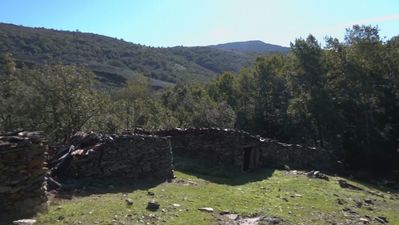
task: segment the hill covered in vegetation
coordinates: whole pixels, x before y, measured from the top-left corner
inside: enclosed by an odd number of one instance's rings
[[[52,63],[59,63],[68,65],[75,64],[87,66],[96,74],[97,79],[108,86],[119,86],[138,74],[151,78],[153,86],[167,86],[172,83],[185,80],[194,81],[208,81],[214,78],[217,74],[227,71],[238,72],[242,67],[252,65],[256,56],[252,54],[228,51],[207,47],[184,47],[158,48],[135,44],[120,39],[89,33],[62,31],[40,28],[32,28],[0,23],[0,52],[7,52],[12,54],[16,61],[18,66],[27,65],[40,65]]]
[[[217,49],[234,51],[248,53],[287,53],[291,50],[287,47],[265,43],[259,40],[254,40],[252,41],[234,42],[215,45],[209,46],[210,47]]]
[[[231,65],[240,66],[235,55],[219,54],[219,50],[203,48],[184,48],[154,49],[94,35],[105,45],[97,45],[90,39],[80,38],[74,39],[73,34],[86,36],[91,34],[68,33],[69,43],[65,39],[49,38],[42,41],[43,35],[34,33],[26,46],[41,46],[39,53],[30,55],[32,48],[23,53],[13,52],[14,56],[7,54],[3,57],[4,67],[0,77],[0,129],[7,131],[19,129],[44,131],[52,142],[62,141],[80,130],[87,130],[113,133],[140,127],[149,130],[179,127],[213,127],[236,128],[289,143],[296,143],[329,149],[347,168],[394,173],[398,168],[399,154],[398,150],[399,142],[399,104],[398,61],[399,37],[383,40],[379,35],[378,28],[369,26],[355,26],[347,31],[344,42],[333,38],[327,39],[325,47],[321,47],[315,37],[310,35],[305,39],[297,39],[291,46],[291,53],[259,57],[252,66],[235,73],[227,72],[208,83],[199,82],[201,73],[185,73],[195,67],[200,71],[224,71]],[[133,56],[126,56],[126,60],[140,59],[144,62],[160,66],[155,70],[170,78],[175,76],[176,80],[165,80],[169,82],[176,82],[180,79],[191,79],[187,83],[179,82],[171,88],[155,93],[150,89],[154,86],[146,77],[133,75],[124,88],[109,91],[99,90],[95,75],[85,67],[65,65],[65,59],[81,59],[78,63],[89,62],[89,68],[118,68],[124,71],[133,71],[126,64],[110,67],[109,62],[120,63],[124,60],[114,61],[124,52]],[[15,64],[21,63],[23,57],[42,63],[60,61],[59,65],[48,65],[38,68],[15,69]],[[6,48],[23,50],[23,44],[15,44],[23,38],[1,38],[11,43],[2,46]],[[59,56],[50,49],[46,59],[44,50],[48,44],[54,50],[58,45]],[[174,62],[176,71],[182,71],[179,76],[167,70]],[[212,67],[212,62],[225,61],[224,67]],[[73,46],[73,40],[89,42]],[[25,35],[23,30],[11,34],[19,36]],[[193,67],[183,66],[180,62],[190,62]],[[51,35],[59,35],[58,31],[46,31]],[[211,79],[213,75],[203,75],[204,80]],[[200,54],[210,58],[203,61]],[[163,56],[165,65],[159,63]],[[162,78],[153,81],[166,82]],[[57,40],[62,43],[56,44],[51,40]],[[202,50],[207,53],[193,54]],[[90,51],[97,48],[98,54]],[[42,40],[34,45],[36,39]],[[121,76],[121,84],[125,77]],[[120,52],[114,50],[120,48]]]

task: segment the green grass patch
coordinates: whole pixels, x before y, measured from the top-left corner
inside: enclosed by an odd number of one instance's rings
[[[303,175],[296,175],[285,171],[262,169],[252,173],[245,173],[220,165],[200,161],[176,158],[176,179],[171,183],[164,183],[145,189],[128,190],[119,192],[114,190],[103,194],[94,194],[82,197],[75,197],[70,200],[59,200],[52,203],[48,212],[37,215],[38,224],[174,224],[194,224],[198,225],[217,224],[220,217],[219,213],[225,210],[245,216],[263,215],[281,217],[284,221],[294,224],[327,224],[343,222],[347,220],[358,222],[358,218],[369,216],[373,221],[376,216],[383,216],[388,218],[390,224],[399,224],[399,201],[396,194],[383,192],[383,197],[369,193],[381,192],[382,191],[353,181],[348,181],[367,190],[365,191],[355,191],[341,188],[337,181],[340,177],[330,177],[330,181],[308,178]],[[148,201],[154,199],[161,204],[160,210],[152,212],[145,209]],[[215,211],[211,213],[198,211],[203,207],[212,207]],[[125,201],[126,197],[132,199],[134,203],[129,207]],[[369,205],[364,203],[364,199],[371,199],[374,203]],[[148,191],[155,194],[149,196]],[[179,207],[172,206],[179,203]],[[360,207],[358,202],[363,203]],[[347,212],[348,208],[351,212]]]

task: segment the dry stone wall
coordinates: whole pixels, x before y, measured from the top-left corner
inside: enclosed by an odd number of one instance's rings
[[[162,136],[170,136],[172,141],[172,146],[174,154],[199,157],[236,166],[245,171],[255,169],[259,167],[270,167],[279,168],[283,166],[288,166],[294,169],[313,169],[328,170],[333,169],[335,164],[333,158],[326,150],[317,148],[282,143],[274,140],[253,135],[247,132],[229,129],[211,128],[189,128],[185,129],[175,129],[155,131],[154,134]],[[148,133],[140,129],[135,132]]]
[[[152,178],[165,180],[173,177],[172,168],[172,152],[169,138],[152,135],[133,134],[113,135],[104,135],[93,133],[88,134],[84,133],[78,133],[71,141],[68,152],[59,158],[66,159],[55,167],[62,168],[62,175],[70,177],[120,177],[129,178],[133,180],[144,178]]]
[[[253,135],[247,132],[238,130],[214,128],[192,128],[182,129],[177,128],[169,130],[147,131],[137,129],[133,133],[118,135],[104,135],[93,133],[79,133],[72,138],[68,146],[60,153],[51,153],[54,160],[50,160],[51,172],[52,177],[62,176],[73,177],[128,177],[134,180],[151,177],[165,180],[173,176],[172,171],[172,154],[203,158],[215,162],[234,166],[244,171],[249,171],[261,167],[279,168],[288,166],[293,169],[303,169],[334,170],[334,161],[332,157],[326,150],[298,145],[286,144],[274,140]]]
[[[260,146],[260,152],[259,161],[262,166],[271,167],[280,167],[286,165],[294,169],[309,169],[314,170],[314,169],[327,171],[330,170],[335,170],[336,164],[334,161],[333,156],[326,150],[313,147],[310,147],[299,145],[282,143],[275,140],[268,139],[262,142]]]
[[[202,158],[209,159],[216,162],[221,162],[232,165],[238,166],[242,166],[242,163],[244,155],[243,148],[250,147],[257,147],[258,141],[256,138],[243,131],[239,131],[226,129],[196,128],[190,128],[186,129],[175,129],[159,131],[155,134],[162,136],[171,136],[173,153],[179,155],[197,156]]]
[[[45,191],[46,160],[47,142],[43,139],[39,133],[22,132],[12,135],[6,135],[0,136],[0,214],[15,215],[30,215],[47,208],[47,199]]]

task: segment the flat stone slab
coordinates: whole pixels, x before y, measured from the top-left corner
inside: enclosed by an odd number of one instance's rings
[[[23,219],[19,220],[13,221],[13,224],[18,225],[32,225],[36,223],[36,220],[32,219]]]
[[[214,212],[214,209],[209,207],[204,207],[202,208],[197,209],[204,212]]]

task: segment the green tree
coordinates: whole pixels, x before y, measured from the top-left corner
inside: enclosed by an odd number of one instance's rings
[[[25,95],[23,99],[24,109],[26,120],[25,128],[44,130],[52,140],[59,140],[63,139],[68,140],[71,135],[83,128],[88,121],[96,116],[101,112],[102,104],[95,88],[95,82],[93,74],[84,68],[74,66],[52,65],[41,68],[32,70],[23,70],[19,79],[24,82],[26,89]]]
[[[220,76],[219,75],[213,83],[209,86],[209,94],[214,100],[219,102],[224,101],[225,101],[231,106],[234,108],[237,104],[236,99],[236,84],[237,86],[235,79],[234,74],[230,73],[231,72],[226,72]]]
[[[334,111],[331,103],[331,99],[326,88],[326,70],[324,60],[323,51],[316,39],[311,35],[309,35],[306,40],[301,39],[297,39],[294,44],[291,44],[292,51],[294,56],[293,61],[294,71],[291,77],[291,82],[293,93],[293,98],[290,105],[289,112],[296,122],[306,130],[302,132],[310,134],[310,138],[313,140],[313,144],[324,146],[326,138],[326,130],[328,130],[328,125],[325,120],[326,115]]]
[[[135,77],[128,81],[126,87],[120,90],[116,95],[115,101],[118,106],[118,110],[120,110],[120,116],[125,122],[125,129],[129,130],[135,127],[138,127],[144,125],[139,123],[140,119],[140,114],[143,110],[140,109],[144,103],[142,102],[149,98],[150,90],[150,84],[149,79],[141,75],[136,75]]]
[[[0,74],[0,105],[3,107],[0,107],[0,129],[7,131],[11,130],[16,128],[16,118],[14,118],[16,109],[17,108],[15,104],[16,100],[18,80],[16,78],[16,64],[12,56],[13,55],[9,53],[5,53],[2,59],[3,70]]]
[[[276,55],[260,58],[258,58],[255,68],[256,95],[255,96],[255,115],[254,122],[257,131],[267,135],[267,136],[275,138],[283,136],[285,124],[287,120],[287,111],[289,95],[285,78],[284,79],[285,71],[285,64],[286,56]]]

